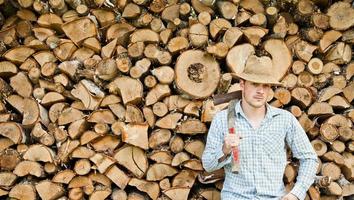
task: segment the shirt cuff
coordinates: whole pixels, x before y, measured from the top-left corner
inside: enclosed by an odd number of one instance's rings
[[[299,200],[301,200],[305,199],[306,195],[306,190],[305,190],[300,186],[302,185],[296,184],[295,185],[291,191],[289,192],[296,196]]]
[[[224,155],[223,151],[222,150],[218,152],[216,156],[217,156],[218,163],[219,165],[222,164],[223,165],[229,162],[231,162],[230,157],[231,159],[231,153],[228,155],[227,155],[225,159],[224,159],[220,162],[219,163],[219,159],[223,157]]]

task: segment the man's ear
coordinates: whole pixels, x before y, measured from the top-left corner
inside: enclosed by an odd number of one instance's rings
[[[240,86],[242,90],[244,89],[245,81],[242,79],[240,79]]]

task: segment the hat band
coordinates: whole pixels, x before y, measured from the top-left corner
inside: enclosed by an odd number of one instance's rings
[[[269,84],[273,84],[277,85],[282,84],[276,80],[268,75],[264,75],[250,74],[242,73],[238,75],[241,78],[245,80],[257,83]]]

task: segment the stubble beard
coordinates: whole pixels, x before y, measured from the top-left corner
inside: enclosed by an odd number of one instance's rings
[[[250,106],[257,109],[262,108],[264,105],[265,107],[266,101],[266,99],[261,100],[263,101],[258,101],[255,99],[250,99],[250,100],[246,98],[245,99],[246,103]]]

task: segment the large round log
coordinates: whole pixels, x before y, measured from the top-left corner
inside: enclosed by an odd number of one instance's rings
[[[175,74],[176,76],[175,83],[178,89],[188,96],[194,99],[200,99],[205,98],[211,95],[217,88],[219,82],[220,76],[220,70],[218,62],[212,57],[199,50],[188,50],[190,51],[183,52],[177,59],[175,67]]]

